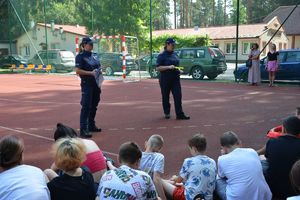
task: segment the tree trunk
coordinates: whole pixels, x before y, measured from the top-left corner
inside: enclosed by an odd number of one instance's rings
[[[213,0],[212,8],[213,6],[212,13],[212,24],[214,27],[215,23],[215,11],[216,7],[215,9],[216,4],[215,6],[215,0]]]
[[[174,27],[176,30],[177,26],[177,4],[176,0],[174,0]]]
[[[227,4],[227,0],[224,0],[224,20],[223,25],[226,25],[226,12]]]
[[[247,3],[247,13],[248,23],[250,23],[250,24],[254,22],[252,22],[253,16],[253,0],[248,0]]]

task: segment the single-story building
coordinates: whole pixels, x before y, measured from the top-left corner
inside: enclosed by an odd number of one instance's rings
[[[81,38],[87,36],[87,31],[85,27],[77,25],[78,26],[70,25],[54,25],[54,28],[51,29],[51,25],[47,24],[46,28],[47,28],[48,49],[59,49],[71,51],[75,54],[76,48],[75,38]],[[27,32],[31,39],[31,42],[26,33],[18,38],[16,43],[17,53],[22,56],[26,58],[32,58],[36,54],[35,47],[38,51],[45,49],[46,45],[45,34],[45,25],[41,23],[37,23],[32,29]]]
[[[208,27],[196,29],[191,28],[187,29],[160,30],[153,31],[153,36],[168,35],[196,36],[203,36],[207,35],[211,39],[213,44],[219,47],[225,54],[227,61],[234,61],[236,57],[236,28],[235,24],[230,26]],[[258,43],[261,49],[264,47],[275,32],[280,26],[280,22],[278,18],[274,17],[267,23],[254,24],[244,25],[239,25],[239,37],[238,60],[243,61],[247,59],[250,49],[252,43]],[[274,43],[278,46],[278,49],[288,49],[288,39],[285,33],[284,28],[281,28],[271,42]],[[263,57],[268,52],[269,48],[267,47],[262,54]]]
[[[300,25],[299,21],[300,17],[300,7],[298,6],[291,15],[288,19],[283,26],[284,30],[289,40],[288,48],[300,48]],[[291,12],[294,8],[296,6],[280,6],[266,17],[263,20],[265,23],[269,21],[276,16],[277,16],[280,21],[283,22]]]
[[[0,40],[0,56],[2,55],[6,55],[15,54],[17,53],[16,46],[16,41],[13,41],[9,42],[11,41]]]

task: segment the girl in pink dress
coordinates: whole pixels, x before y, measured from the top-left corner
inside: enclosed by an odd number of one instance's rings
[[[278,70],[278,61],[277,63],[279,53],[276,50],[276,45],[274,44],[272,44],[270,48],[270,50],[267,55],[267,63],[266,67],[269,73],[269,79],[270,83],[269,85],[270,87],[274,86],[275,75],[277,70]]]

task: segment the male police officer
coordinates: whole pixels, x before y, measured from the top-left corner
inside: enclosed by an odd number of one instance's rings
[[[93,48],[93,41],[90,37],[86,37],[82,39],[81,47],[83,47],[83,51],[76,56],[76,73],[80,76],[81,80],[81,90],[82,94],[81,99],[81,107],[82,105],[80,116],[80,133],[81,137],[88,138],[92,137],[91,132],[101,132],[101,129],[95,125],[95,118],[98,104],[100,100],[100,96],[101,90],[97,84],[95,78],[97,71],[101,70],[100,60],[97,54],[92,52]]]
[[[174,100],[175,106],[176,115],[176,119],[181,120],[188,120],[191,118],[185,115],[182,109],[182,97],[180,79],[180,71],[176,68],[179,64],[179,60],[177,55],[174,51],[176,42],[173,38],[168,38],[165,43],[164,52],[158,55],[156,69],[160,72],[160,76],[159,81],[161,89],[162,97],[162,103],[165,116],[166,119],[170,119],[170,105],[169,100],[170,92],[172,92]]]

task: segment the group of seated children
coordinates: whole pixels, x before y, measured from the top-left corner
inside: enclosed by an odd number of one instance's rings
[[[54,159],[51,169],[47,169],[43,172],[38,168],[22,164],[24,146],[22,140],[15,136],[6,136],[0,139],[0,197],[4,200],[14,199],[47,200],[61,200],[65,199],[80,200],[130,199],[143,200],[169,199],[180,200],[211,200],[215,199],[228,200],[269,200],[273,198],[293,200],[300,199],[296,196],[300,191],[300,160],[300,141],[297,136],[300,132],[300,119],[294,115],[283,120],[283,135],[277,138],[270,139],[265,146],[265,153],[266,161],[261,161],[257,152],[250,148],[242,148],[242,142],[234,132],[230,131],[221,135],[220,142],[222,153],[217,162],[206,155],[207,140],[203,134],[195,134],[187,142],[191,157],[184,159],[178,175],[174,175],[168,180],[163,178],[165,160],[164,155],[160,153],[164,143],[162,136],[153,134],[145,143],[145,149],[143,153],[136,143],[130,141],[124,143],[120,146],[118,159],[120,166],[116,168],[110,161],[106,159],[96,143],[91,140],[78,138],[75,130],[62,124],[58,124],[54,136],[55,141],[52,151]]]

